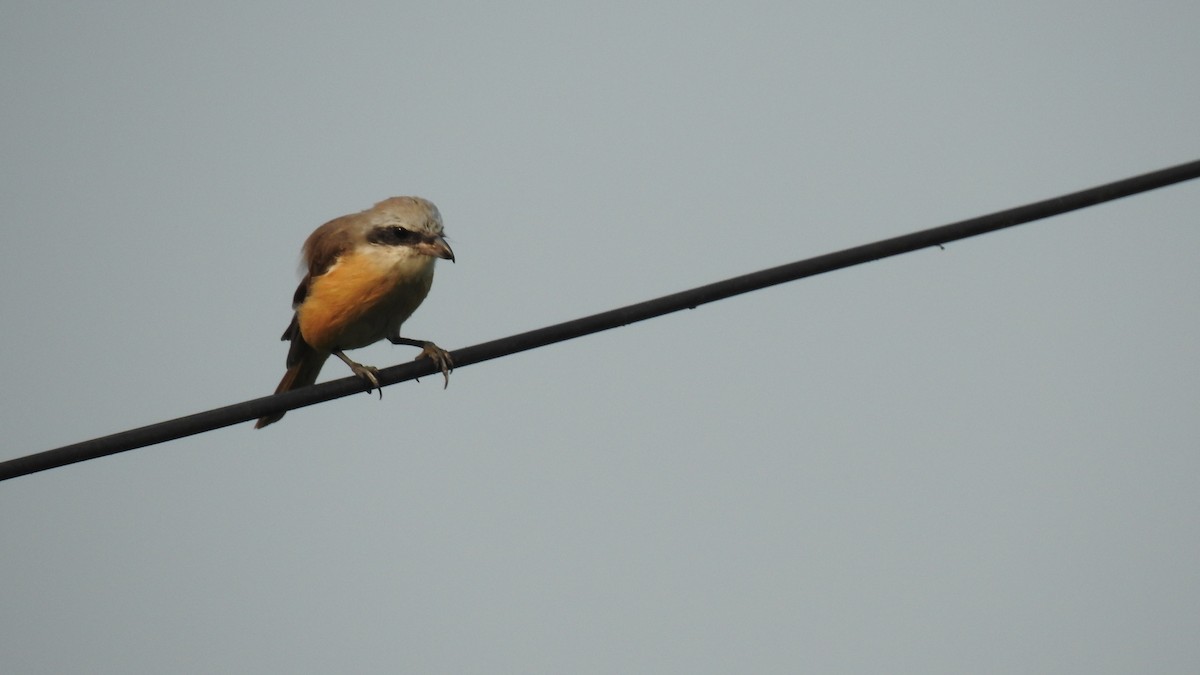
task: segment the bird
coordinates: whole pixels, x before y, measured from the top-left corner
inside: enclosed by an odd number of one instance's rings
[[[293,318],[280,339],[291,342],[286,361],[287,370],[274,393],[280,393],[314,384],[325,361],[334,354],[365,382],[368,392],[379,388],[378,369],[355,362],[343,350],[361,348],[387,338],[392,344],[414,346],[423,349],[415,359],[432,359],[448,383],[453,364],[449,353],[430,341],[401,337],[400,328],[426,297],[431,287],[437,259],[456,260],[444,235],[442,218],[435,204],[423,198],[409,196],[388,198],[361,212],[336,218],[315,229],[303,244],[304,275],[293,297]],[[283,418],[284,412],[259,417],[254,428],[260,429]]]

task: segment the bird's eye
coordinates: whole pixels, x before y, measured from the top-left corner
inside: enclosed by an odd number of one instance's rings
[[[392,246],[399,245],[410,244],[419,240],[421,236],[417,233],[398,226],[377,228],[368,235],[369,242],[373,243]]]
[[[400,227],[396,227],[394,228],[396,240],[400,243],[413,243],[421,239],[421,235],[416,232]]]

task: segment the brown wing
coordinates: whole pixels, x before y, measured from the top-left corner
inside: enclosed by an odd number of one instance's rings
[[[298,318],[295,313],[288,327],[282,335],[281,340],[291,342],[288,355],[286,361],[286,365],[290,368],[298,364],[312,349],[304,340],[299,330]]]
[[[351,247],[350,228],[344,226],[347,220],[357,217],[361,214],[353,214],[334,219],[317,228],[307,239],[303,246],[303,257],[307,272],[298,286],[293,296],[293,309],[297,308],[307,297],[313,278],[322,275],[336,262],[340,255]],[[281,336],[281,340],[292,342],[286,364],[290,367],[296,365],[311,348],[303,339],[299,329],[298,317],[294,314],[290,324]]]
[[[351,214],[330,221],[319,227],[308,237],[303,247],[303,255],[307,268],[307,278],[316,277],[325,273],[341,255],[352,247],[351,233],[356,231],[352,221],[362,217],[362,214]]]

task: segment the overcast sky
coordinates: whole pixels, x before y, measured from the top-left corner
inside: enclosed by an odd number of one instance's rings
[[[0,483],[0,669],[7,673],[1200,673],[1200,183],[1188,183],[959,243],[852,268],[454,372],[448,390],[434,377],[297,411],[261,432],[248,424]],[[403,332],[454,349],[745,273],[1200,158],[1198,2],[819,3],[73,3],[0,0],[0,460],[269,394],[282,374],[300,244],[315,226],[393,195],[420,194],[439,205],[458,261],[439,265],[433,291]],[[413,358],[418,350],[381,344],[351,354],[381,368]],[[335,359],[323,379],[349,374]]]

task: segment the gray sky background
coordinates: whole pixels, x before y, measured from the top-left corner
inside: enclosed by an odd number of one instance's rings
[[[298,411],[264,432],[243,425],[0,484],[0,660],[6,673],[404,672],[409,673],[1192,673],[1200,671],[1200,340],[1200,185],[1194,182],[933,250],[865,265],[455,372],[446,392],[435,377]],[[421,194],[440,205],[459,263],[440,266],[432,294],[404,331],[454,349],[743,273],[1047,197],[1200,157],[1197,2],[817,3],[78,3],[0,2],[0,358],[3,459],[268,394],[281,376],[300,243],[316,225],[392,195]],[[382,367],[413,358],[416,350],[383,344],[355,352],[356,359]],[[324,378],[348,374],[334,361]]]

